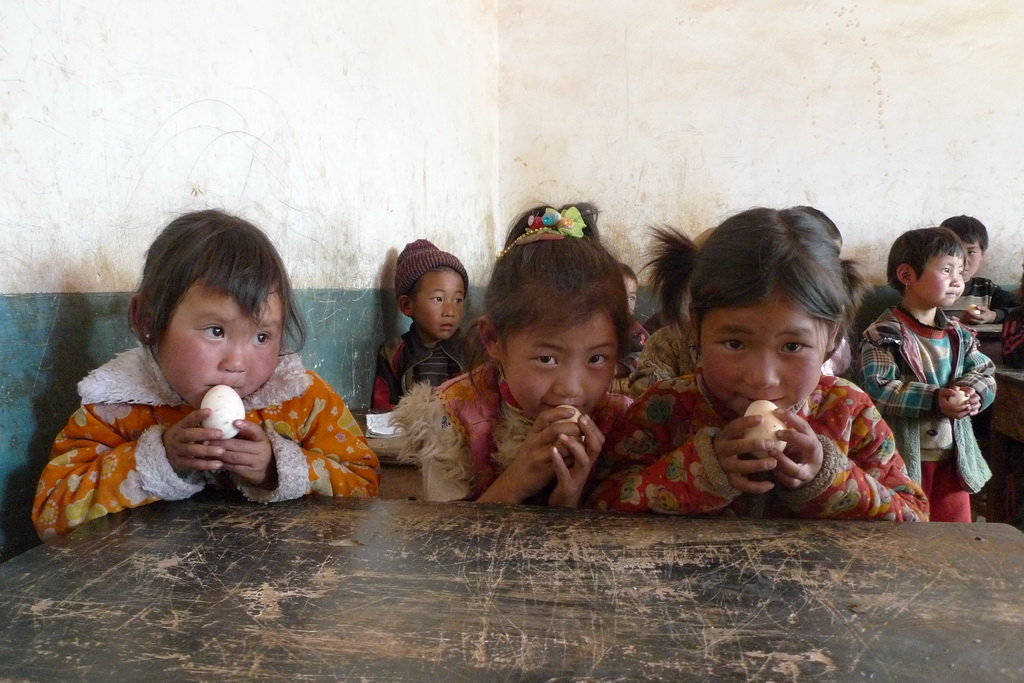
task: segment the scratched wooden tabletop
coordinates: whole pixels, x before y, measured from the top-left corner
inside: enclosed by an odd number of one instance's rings
[[[310,498],[265,506],[212,498],[154,505],[108,518],[0,564],[0,679],[53,680],[425,680],[443,683],[466,680],[671,679],[758,680],[1021,680],[1024,676],[1024,534],[1006,525],[904,524],[710,520],[648,516],[625,516],[513,506]]]

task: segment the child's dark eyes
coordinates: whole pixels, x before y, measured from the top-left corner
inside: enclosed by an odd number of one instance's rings
[[[548,355],[536,356],[536,360],[542,364],[547,365],[554,364],[555,360],[554,356]]]
[[[604,354],[595,354],[588,359],[590,364],[598,365],[603,363],[607,360],[607,356]]]
[[[743,344],[738,340],[726,340],[721,343],[727,348],[733,350],[739,350],[743,348]]]
[[[783,350],[787,352],[794,353],[798,352],[804,349],[806,346],[805,344],[798,342],[788,342],[783,345]]]
[[[261,344],[265,344],[270,341],[271,335],[267,333],[258,333],[256,336],[257,343]]]
[[[208,335],[215,338],[223,338],[225,335],[223,327],[217,326],[211,326],[206,329]]]

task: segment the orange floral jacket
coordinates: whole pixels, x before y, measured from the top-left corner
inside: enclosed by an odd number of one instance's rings
[[[228,483],[250,500],[265,503],[293,499],[310,493],[364,497],[376,495],[379,482],[379,463],[342,398],[317,374],[305,370],[296,354],[283,355],[272,377],[258,390],[244,399],[247,420],[262,425],[270,440],[278,473],[278,489],[266,490],[248,486],[241,479],[198,472],[179,477],[170,466],[162,443],[163,430],[193,411],[168,385],[150,353],[141,346],[121,354],[88,375],[78,386],[83,402],[54,441],[50,460],[40,476],[31,517],[41,539],[68,532],[90,519],[157,501],[186,499],[212,483]]]

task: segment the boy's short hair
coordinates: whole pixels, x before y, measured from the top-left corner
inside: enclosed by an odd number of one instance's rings
[[[428,240],[424,239],[419,239],[407,244],[397,258],[395,272],[395,286],[396,296],[409,295],[415,288],[417,282],[427,272],[444,268],[449,268],[459,274],[462,278],[464,286],[468,292],[468,275],[461,261],[452,254],[441,250]]]
[[[947,218],[939,226],[950,229],[964,244],[977,244],[983,252],[987,251],[989,240],[987,230],[984,224],[976,218],[965,215],[961,215]]]
[[[887,266],[887,276],[889,284],[901,293],[905,291],[905,286],[899,280],[897,272],[902,263],[910,265],[917,276],[921,275],[927,262],[934,257],[944,255],[955,256],[965,261],[966,256],[962,241],[952,230],[944,227],[932,227],[907,231],[897,238],[890,249]]]

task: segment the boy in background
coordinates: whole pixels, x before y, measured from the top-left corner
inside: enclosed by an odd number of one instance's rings
[[[887,267],[888,282],[902,294],[900,303],[881,314],[863,333],[860,358],[860,384],[872,398],[890,426],[911,477],[920,483],[930,502],[930,520],[971,522],[970,494],[979,491],[991,475],[968,419],[990,405],[995,396],[994,363],[981,352],[973,332],[942,311],[962,294],[965,250],[957,235],[945,228],[928,228],[904,232],[891,247]]]
[[[413,321],[408,332],[383,344],[378,351],[371,409],[390,411],[413,385],[424,382],[436,386],[464,371],[465,355],[459,330],[464,313],[464,304],[468,289],[468,277],[464,267],[457,257],[439,249],[427,239],[419,239],[406,245],[396,261],[395,288],[399,310]]]
[[[965,324],[1003,323],[1009,310],[1022,304],[1017,297],[994,284],[991,280],[977,276],[988,248],[989,241],[986,227],[981,221],[973,217],[963,215],[948,218],[939,225],[953,231],[963,244],[966,252],[964,270],[965,287],[962,294],[950,307],[944,307],[946,315],[958,317]]]

